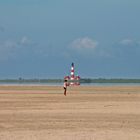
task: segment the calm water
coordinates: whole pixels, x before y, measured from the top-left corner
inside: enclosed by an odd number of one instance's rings
[[[82,83],[81,86],[140,86],[140,83]],[[37,83],[33,82],[29,83],[30,82],[26,83],[20,83],[14,82],[16,83],[12,82],[0,82],[0,85],[53,85],[51,86],[59,85],[63,85],[63,83]]]
[[[90,86],[140,86],[140,83],[85,83],[80,85],[84,85],[87,86],[85,85]]]

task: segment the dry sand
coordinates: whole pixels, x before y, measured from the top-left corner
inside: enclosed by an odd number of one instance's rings
[[[63,94],[63,90],[61,86],[37,86],[32,85],[28,86],[20,85],[22,86],[14,85],[16,86],[5,85],[1,85],[0,88],[0,140],[140,140],[140,86],[108,86],[104,87],[100,86],[90,86],[68,87],[68,93],[66,97]]]

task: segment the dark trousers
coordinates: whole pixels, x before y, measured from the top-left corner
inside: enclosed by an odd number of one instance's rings
[[[64,88],[64,94],[66,97],[66,90],[68,89]]]

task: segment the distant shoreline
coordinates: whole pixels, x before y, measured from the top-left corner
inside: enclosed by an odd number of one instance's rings
[[[82,83],[81,82],[80,87],[82,86],[83,87],[87,87],[88,86],[93,87],[91,86],[96,87],[96,86],[99,87],[109,87],[112,86],[110,87],[116,86],[114,87],[121,86],[119,87],[128,86],[126,87],[131,86],[140,86],[140,83]],[[63,85],[63,83],[1,83],[0,81],[0,86],[55,86],[62,87]],[[73,87],[78,87],[76,85]]]
[[[125,79],[117,78],[119,79],[115,78],[110,79],[100,78],[96,79],[90,78],[81,78],[80,81],[81,84],[138,84],[140,83],[140,79]],[[58,85],[63,83],[63,79],[29,79],[19,78],[17,79],[0,79],[0,84],[4,84],[2,83],[7,84],[56,84]]]

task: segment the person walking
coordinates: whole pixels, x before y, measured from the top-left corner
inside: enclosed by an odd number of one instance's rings
[[[64,94],[66,97],[67,87],[67,80],[65,78],[63,86],[64,90]]]

